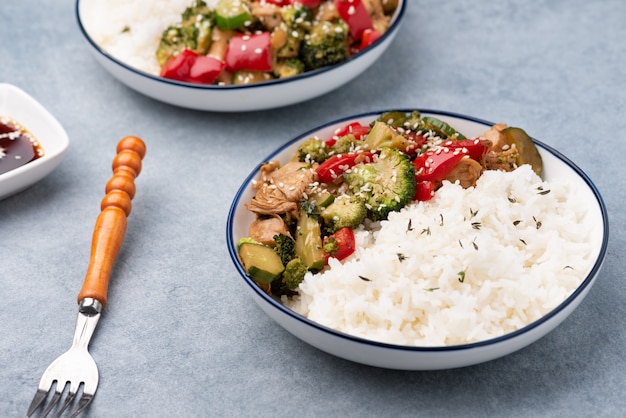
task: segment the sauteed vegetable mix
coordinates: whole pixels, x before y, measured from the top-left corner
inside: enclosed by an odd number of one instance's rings
[[[397,0],[228,0],[219,0],[213,10],[202,0],[195,2],[183,11],[180,21],[165,29],[156,52],[161,77],[187,82],[209,84],[244,84],[294,76],[305,72],[340,63],[372,44],[388,29],[391,17],[398,5]]]
[[[354,229],[364,224],[387,219],[389,213],[400,210],[411,202],[430,200],[445,181],[458,184],[465,188],[472,187],[485,170],[511,171],[527,163],[538,176],[542,175],[542,159],[531,138],[520,128],[497,124],[478,137],[467,138],[444,121],[415,111],[409,112],[392,111],[384,113],[368,125],[352,122],[339,129],[329,138],[312,137],[302,142],[291,161],[283,165],[276,161],[269,161],[261,167],[254,198],[245,206],[257,216],[249,229],[249,235],[238,242],[238,251],[247,274],[266,292],[277,296],[294,294],[307,272],[323,271],[330,257],[343,260],[355,251]]]

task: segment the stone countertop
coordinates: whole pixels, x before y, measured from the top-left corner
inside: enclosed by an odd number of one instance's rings
[[[0,202],[0,417],[23,417],[45,367],[70,346],[76,314],[76,298],[87,266],[92,232],[117,142],[127,134],[144,138],[148,148],[124,244],[113,272],[108,303],[90,348],[102,375],[98,392],[85,417],[319,416],[614,417],[626,411],[626,329],[625,242],[626,60],[626,2],[615,0],[599,2],[558,0],[445,2],[430,0],[411,0],[399,34],[381,60],[348,85],[318,98],[286,108],[246,113],[210,113],[177,108],[140,95],[116,80],[94,60],[77,26],[73,0],[7,0],[0,9],[1,82],[17,85],[42,103],[66,127],[71,143],[65,159],[53,173],[24,191]],[[487,363],[454,370],[413,372],[379,369],[342,360],[307,345],[274,323],[252,300],[234,268],[225,244],[226,215],[238,187],[260,160],[295,135],[340,116],[388,108],[422,108],[444,110],[522,127],[532,136],[562,152],[588,174],[604,197],[610,220],[609,251],[600,277],[578,309],[550,334],[518,352]]]

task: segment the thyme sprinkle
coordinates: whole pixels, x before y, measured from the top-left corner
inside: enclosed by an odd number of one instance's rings
[[[413,220],[409,219],[407,227],[407,231],[411,231],[413,230],[412,225],[412,221]]]
[[[465,279],[466,271],[464,270],[459,272],[458,273],[458,278],[459,282],[463,283]]]
[[[400,253],[397,253],[398,260],[401,262],[405,260],[407,258],[404,254]]]
[[[371,282],[371,279],[365,277],[360,275],[357,276],[364,281],[369,282]]]
[[[481,222],[472,222],[471,224],[473,229],[479,230],[482,226]]]
[[[424,228],[421,233],[422,234],[426,233],[429,237],[431,234],[431,232],[429,227],[425,228]]]

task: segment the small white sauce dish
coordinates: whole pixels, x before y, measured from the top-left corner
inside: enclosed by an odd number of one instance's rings
[[[252,298],[267,315],[288,331],[305,342],[321,350],[341,358],[367,365],[398,370],[433,370],[457,368],[483,363],[510,354],[540,339],[560,324],[576,309],[586,296],[599,275],[607,250],[609,230],[606,207],[596,187],[584,172],[560,152],[534,139],[543,161],[543,176],[545,180],[565,180],[584,192],[582,197],[588,202],[591,221],[591,239],[593,249],[592,264],[589,271],[580,284],[565,300],[541,318],[518,330],[495,338],[462,345],[425,347],[397,345],[372,341],[342,333],[310,320],[286,307],[277,299],[267,295],[246,274],[237,254],[237,244],[240,238],[248,236],[248,229],[255,216],[245,206],[254,196],[256,192],[253,183],[258,176],[260,166],[266,161],[277,160],[283,165],[294,155],[300,143],[310,137],[329,138],[337,128],[345,126],[348,122],[357,121],[367,125],[385,111],[380,111],[346,117],[326,124],[304,133],[290,141],[265,158],[247,177],[236,194],[228,215],[226,231],[227,246],[236,270]],[[478,136],[494,124],[483,120],[453,113],[429,110],[420,110],[423,115],[433,116],[446,122],[469,137]]]
[[[57,119],[36,100],[21,89],[11,84],[0,83],[0,115],[13,119],[34,136],[43,150],[43,156],[0,175],[0,199],[10,196],[27,188],[42,179],[53,171],[61,162],[69,146],[69,139],[67,133]]]
[[[112,75],[124,84],[140,93],[157,100],[180,107],[204,111],[227,112],[255,111],[283,107],[315,98],[325,94],[347,83],[357,77],[373,64],[388,48],[397,34],[404,18],[407,0],[400,0],[387,31],[369,47],[353,55],[343,63],[318,69],[288,78],[243,85],[206,85],[181,82],[160,77],[137,69],[118,59],[103,49],[90,34],[90,22],[86,8],[96,0],[76,0],[76,15],[79,27],[87,42],[90,51],[98,62]]]

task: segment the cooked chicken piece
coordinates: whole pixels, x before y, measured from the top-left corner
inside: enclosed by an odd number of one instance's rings
[[[249,237],[258,242],[271,246],[275,246],[274,236],[281,234],[291,236],[291,235],[285,223],[281,217],[277,215],[267,218],[258,218],[249,226]]]
[[[507,142],[506,135],[502,132],[507,128],[507,124],[497,124],[492,126],[489,130],[483,133],[482,137],[486,139],[491,141],[492,145],[491,149],[493,150],[500,151],[504,148],[506,148]]]
[[[237,32],[230,30],[221,30],[215,26],[212,30],[212,40],[210,48],[207,54],[221,60],[224,60],[229,41]]]
[[[459,180],[459,184],[464,188],[475,186],[477,180],[481,175],[483,168],[479,162],[467,157],[462,159],[448,175],[445,179],[453,183]]]
[[[276,169],[279,162],[273,161],[261,167],[261,172],[263,181],[255,185],[258,189],[254,198],[250,203],[246,205],[249,210],[255,213],[268,215],[288,213],[296,218],[298,217],[298,207],[297,203],[302,199],[309,185],[317,180],[317,174],[305,163],[294,161],[287,163],[283,167]]]
[[[279,26],[282,21],[281,13],[281,9],[279,6],[269,3],[265,3],[253,2],[251,5],[251,13],[255,16],[261,21],[268,31],[272,31],[275,27]]]
[[[382,3],[382,0],[363,0],[363,4],[368,11],[370,15],[374,29],[382,33],[386,31],[389,25],[390,17],[385,15]]]
[[[283,192],[286,199],[290,201],[297,201],[302,200],[303,195],[310,183],[317,181],[317,175],[306,163],[294,161],[286,164],[279,169],[271,173],[270,178],[270,182],[274,184],[276,188]]]
[[[503,151],[498,151],[492,150],[487,153],[485,157],[484,162],[485,169],[491,170],[512,171],[517,168],[517,164],[518,152],[516,148],[510,148]]]
[[[259,215],[269,215],[289,213],[295,215],[297,218],[298,208],[297,202],[286,199],[284,193],[273,185],[268,183],[262,183],[255,196],[248,205],[246,204],[247,209]]]
[[[315,14],[314,22],[335,21],[340,18],[339,14],[335,6],[334,7],[334,2],[325,2],[320,4],[316,16]]]

